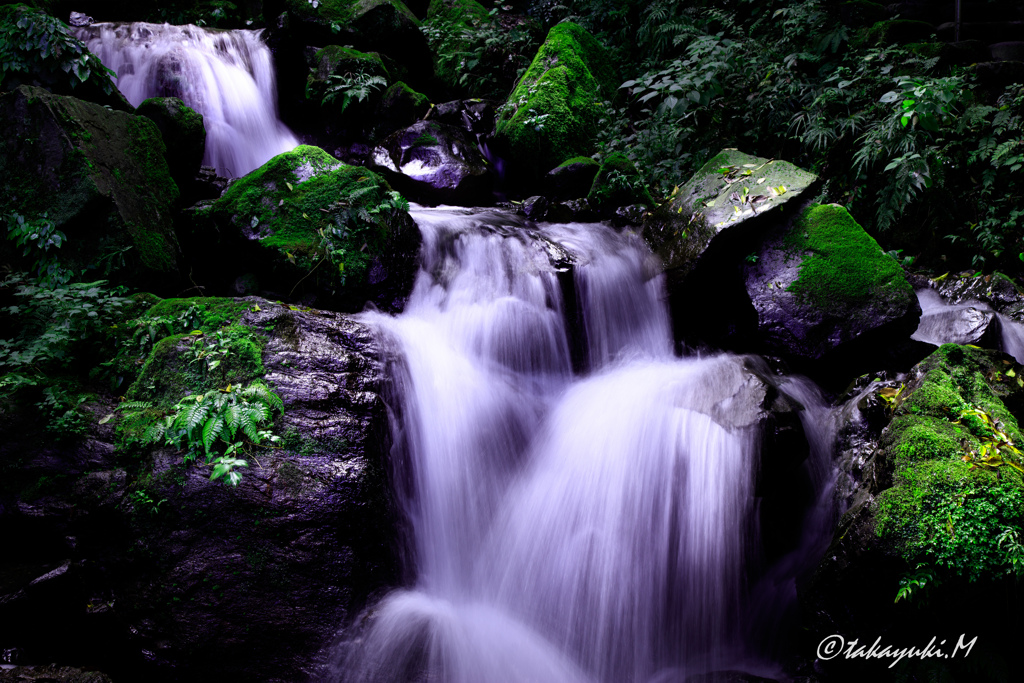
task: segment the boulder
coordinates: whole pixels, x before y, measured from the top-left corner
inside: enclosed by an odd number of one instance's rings
[[[0,141],[0,213],[17,213],[33,220],[44,216],[67,236],[68,245],[58,253],[64,263],[79,271],[116,251],[123,250],[127,267],[122,276],[138,285],[155,287],[162,292],[176,285],[179,250],[172,223],[172,212],[180,192],[170,176],[159,128],[148,118],[111,110],[99,105],[23,85],[14,91],[0,96],[0,118],[5,133]]]
[[[375,118],[374,133],[374,138],[383,138],[398,130],[405,128],[424,118],[432,108],[429,98],[421,93],[415,91],[403,82],[399,81],[391,85],[384,94],[377,107],[377,113]]]
[[[296,129],[319,145],[332,150],[337,146],[363,139],[375,124],[380,105],[393,78],[381,55],[375,52],[365,53],[349,47],[330,45],[312,53],[312,65],[306,78],[305,99],[301,104],[295,104]]]
[[[428,120],[419,122],[386,138],[374,151],[373,165],[397,188],[417,201],[428,204],[449,204],[480,205],[492,203],[489,192],[492,179],[489,166],[479,150],[476,141],[460,128]]]
[[[744,286],[742,271],[747,257],[755,254],[763,237],[796,214],[795,207],[812,195],[818,184],[818,177],[787,162],[751,156],[733,149],[725,149],[710,160],[644,221],[643,236],[663,265],[676,337],[693,344],[708,343],[718,347],[732,347],[740,350],[761,352],[752,342],[757,326],[757,317]]]
[[[477,136],[484,136],[493,131],[495,119],[495,106],[493,102],[487,100],[475,99],[456,100],[439,104],[432,108],[427,118],[446,124],[461,128],[472,135]]]
[[[917,327],[921,311],[918,301],[900,266],[860,227],[843,207],[836,205],[812,205],[798,219],[765,239],[752,261],[745,266],[745,287],[757,316],[757,329],[760,346],[770,353],[804,361],[816,361],[857,352],[870,353],[872,345],[881,346],[910,336]]]
[[[206,134],[202,116],[189,107],[180,98],[163,97],[147,99],[140,104],[136,111],[138,115],[147,117],[157,125],[166,148],[166,157],[171,175],[175,182],[183,193],[189,191],[200,169],[205,149]]]
[[[441,41],[433,43],[434,52],[438,55],[437,74],[438,79],[449,91],[465,93],[466,89],[463,77],[465,70],[464,59],[460,56],[473,48],[470,37],[474,31],[486,26],[497,31],[498,27],[497,21],[484,6],[474,0],[432,0],[429,5],[425,25],[439,30],[442,37]]]
[[[938,346],[947,343],[977,345],[992,348],[1000,348],[1000,325],[996,313],[983,303],[977,301],[955,305],[947,304],[938,293],[928,289],[916,292],[922,308],[922,315],[917,329],[911,338]]]
[[[893,419],[882,433],[865,496],[840,520],[832,544],[812,576],[798,586],[810,644],[834,633],[887,643],[925,643],[946,639],[944,651],[950,651],[967,624],[972,624],[967,640],[976,635],[995,653],[1012,637],[1002,632],[1002,612],[1019,610],[1021,601],[1012,590],[1014,567],[1002,536],[1019,534],[1024,521],[1024,484],[1018,467],[1024,465],[1015,446],[1022,439],[1016,417],[1024,405],[1024,388],[1017,375],[1023,369],[996,352],[945,344],[914,369],[906,384],[890,395]],[[872,664],[839,658],[819,661],[824,673],[844,677],[876,671]],[[850,586],[856,586],[855,599],[851,599]]]
[[[188,238],[188,250],[196,271],[194,278],[213,285],[217,291],[229,291],[239,275],[258,271],[263,288],[284,297],[306,293],[325,298],[348,310],[359,310],[369,299],[385,310],[399,310],[412,287],[418,255],[419,233],[407,211],[407,204],[381,177],[362,167],[347,166],[317,147],[301,146],[271,159],[264,166],[234,182],[218,200],[191,209],[195,224]]]
[[[616,95],[619,83],[614,67],[604,48],[584,28],[566,21],[552,28],[530,66],[504,105],[496,123],[495,142],[524,172],[538,175],[568,159],[593,153],[597,122],[603,110],[602,101],[612,99]]]
[[[18,649],[21,665],[57,661],[94,665],[118,680],[266,681],[307,679],[316,669],[341,626],[357,616],[371,595],[397,582],[398,526],[390,496],[388,454],[390,435],[385,405],[382,352],[371,329],[347,316],[252,299],[165,299],[144,318],[188,319],[206,334],[208,347],[218,338],[244,329],[259,349],[249,376],[261,376],[284,401],[284,411],[273,427],[281,446],[250,451],[241,483],[236,488],[210,480],[209,468],[183,464],[182,453],[171,449],[127,450],[121,417],[99,422],[117,407],[109,398],[89,405],[90,431],[81,442],[55,443],[30,414],[14,411],[0,413],[6,439],[0,445],[4,476],[0,486],[0,532],[22,550],[0,555],[0,650]],[[186,343],[163,344],[160,338],[147,359],[147,377],[189,391],[200,389]],[[160,401],[177,400],[173,391],[162,398],[140,385],[140,395]]]
[[[545,190],[551,198],[558,200],[566,200],[584,197],[590,192],[601,164],[590,157],[573,157],[565,161],[547,173],[545,180]]]

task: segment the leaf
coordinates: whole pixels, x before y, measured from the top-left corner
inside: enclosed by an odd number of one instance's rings
[[[99,420],[98,424],[105,424],[109,422],[115,415],[115,413],[111,413]]]
[[[286,181],[285,184],[289,190],[289,191],[293,191],[294,189],[291,183]]]

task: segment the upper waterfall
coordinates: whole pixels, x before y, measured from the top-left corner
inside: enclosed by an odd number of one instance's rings
[[[149,97],[179,97],[191,108],[203,115],[207,135],[204,165],[213,166],[224,177],[239,177],[257,168],[274,156],[298,146],[298,140],[277,117],[275,73],[270,52],[261,39],[261,30],[213,31],[191,25],[177,26],[141,23],[102,23],[74,29],[76,34],[116,75],[116,85],[134,107]]]

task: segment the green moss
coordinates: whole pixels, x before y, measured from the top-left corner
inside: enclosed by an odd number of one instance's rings
[[[153,305],[145,314],[149,317],[168,317],[177,318],[194,308],[198,313],[200,324],[196,329],[209,333],[227,325],[237,324],[243,314],[252,305],[246,302],[229,298],[211,297],[196,297],[192,298],[173,298],[161,300]]]
[[[331,76],[341,76],[347,74],[364,74],[381,78],[390,83],[392,77],[380,54],[372,52],[366,53],[351,48],[331,45],[319,50],[314,57],[316,67],[307,77],[306,97],[320,103],[326,94]]]
[[[312,4],[306,0],[286,0],[286,6],[295,16],[325,23],[337,23],[341,25],[348,25],[379,6],[390,5],[395,11],[419,26],[419,21],[408,7],[399,0],[319,0],[318,5],[314,8]]]
[[[919,366],[917,378],[908,387],[882,437],[880,457],[893,468],[893,486],[881,492],[876,499],[876,533],[891,545],[910,569],[922,563],[971,580],[1008,573],[1012,569],[1004,551],[998,547],[998,538],[1006,528],[1020,528],[1024,522],[1024,484],[1019,471],[1008,465],[987,468],[979,465],[982,444],[998,431],[1015,444],[1022,443],[1018,423],[1006,409],[999,396],[1019,398],[1024,389],[1004,376],[998,353],[945,344]],[[1011,449],[1003,448],[1000,454],[1004,459],[1021,460]],[[977,416],[974,410],[984,411],[993,424]]]
[[[905,306],[906,300],[913,296],[913,291],[896,261],[882,251],[877,242],[862,229],[843,207],[836,205],[815,205],[806,210],[787,237],[787,247],[804,255],[798,278],[787,289],[811,304],[833,311],[839,306],[851,311],[865,310],[870,303],[879,301],[896,307]]]
[[[571,23],[561,23],[552,28],[527,71],[503,107],[496,124],[496,138],[510,150],[514,158],[523,163],[529,163],[546,172],[568,158],[592,153],[597,120],[603,111],[603,100],[614,98],[618,81],[604,48],[582,27]]]
[[[275,157],[262,167],[235,182],[212,207],[211,213],[231,222],[241,233],[255,237],[263,248],[275,254],[275,262],[283,268],[288,264],[299,271],[308,272],[329,256],[339,266],[336,275],[347,285],[365,283],[369,265],[384,248],[389,234],[389,208],[365,220],[365,216],[390,202],[390,188],[382,178],[364,168],[345,165],[319,148],[301,145],[294,150]]]
[[[606,206],[621,206],[635,204],[643,204],[650,207],[655,203],[632,161],[622,153],[614,152],[606,157],[601,163],[590,190],[588,198]]]
[[[431,0],[427,12],[427,19],[441,19],[453,23],[465,25],[470,25],[474,22],[485,23],[492,21],[489,11],[482,5],[474,0]]]
[[[859,42],[868,45],[883,46],[895,43],[906,44],[925,40],[934,34],[934,27],[929,23],[922,21],[898,19],[890,19],[877,22],[869,28],[862,29],[859,36]]]
[[[591,157],[581,156],[577,156],[568,159],[559,164],[557,168],[564,168],[577,165],[600,167],[600,163],[595,160]]]

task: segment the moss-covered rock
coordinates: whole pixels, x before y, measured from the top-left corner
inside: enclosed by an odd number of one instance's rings
[[[139,283],[165,288],[175,284],[179,254],[172,223],[172,208],[179,195],[165,159],[165,147],[156,125],[149,119],[23,85],[13,92],[0,96],[0,118],[4,132],[0,142],[0,213],[15,212],[35,219],[43,214],[67,235],[68,245],[58,253],[67,265],[80,269],[115,251],[130,248],[126,255],[130,275]]]
[[[766,240],[746,268],[746,288],[758,317],[758,332],[767,351],[792,357],[817,360],[851,345],[862,347],[908,338],[916,329],[920,313],[919,303],[900,266],[862,229],[843,207],[836,205],[813,205],[805,210],[798,219]]]
[[[315,65],[307,79],[306,96],[316,102],[322,102],[328,90],[332,77],[364,75],[381,79],[387,82],[391,82],[391,76],[379,53],[366,53],[347,47],[330,45],[316,52],[314,58]]]
[[[496,28],[497,22],[484,6],[474,0],[432,0],[428,8],[426,27],[437,32],[439,38],[433,45],[435,52],[442,57],[437,64],[437,78],[453,91],[463,90],[462,76],[465,71],[461,60],[443,58],[443,56],[468,52],[472,48],[471,33],[485,27]]]
[[[409,126],[422,119],[430,110],[432,106],[427,96],[414,90],[403,82],[399,81],[391,85],[384,94],[377,108],[377,114],[375,118],[374,137],[381,138],[397,130]]]
[[[908,628],[942,634],[970,620],[982,626],[1013,581],[1012,551],[1002,536],[1024,533],[1024,483],[1017,466],[1024,467],[1024,458],[1017,449],[1022,437],[1017,417],[1024,406],[1023,368],[995,352],[945,344],[915,368],[905,386],[889,396],[893,418],[883,432],[872,462],[873,475],[863,483],[868,495],[844,516],[814,576],[800,590],[812,635],[849,632],[908,633]],[[893,604],[898,592],[910,577],[920,581],[904,602]],[[838,588],[854,581],[858,588],[858,600],[850,601],[848,591]]]
[[[561,23],[552,28],[527,71],[504,105],[496,124],[496,141],[505,148],[516,162],[541,173],[569,158],[592,153],[597,121],[603,109],[603,101],[615,97],[618,84],[615,70],[604,48],[584,28],[572,23]]]
[[[654,202],[645,184],[632,161],[622,153],[615,152],[603,159],[587,196],[591,202],[603,207],[616,207],[628,205],[641,204],[650,207],[654,206]]]
[[[317,147],[302,146],[274,158],[257,170],[233,183],[221,198],[194,211],[198,225],[192,236],[192,248],[203,261],[205,274],[234,277],[243,272],[259,271],[261,282],[285,296],[306,290],[341,297],[360,307],[372,291],[386,291],[399,297],[411,284],[419,234],[403,206],[404,202],[381,177],[362,167],[347,166]],[[211,222],[220,233],[223,250],[211,255],[208,230]],[[390,309],[393,300],[377,301]]]
[[[180,189],[184,190],[193,183],[201,165],[205,150],[206,133],[202,115],[185,105],[181,99],[170,97],[149,98],[140,104],[136,111],[138,115],[148,117],[156,123],[166,148],[166,156],[171,175]]]

